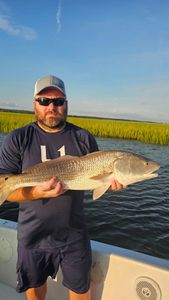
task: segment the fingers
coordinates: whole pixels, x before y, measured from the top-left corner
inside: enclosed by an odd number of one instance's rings
[[[37,187],[36,186],[36,190],[39,194],[39,198],[47,198],[56,197],[62,194],[66,191],[63,185],[56,177],[52,177],[51,179],[47,181],[44,185]]]
[[[61,182],[59,181],[58,180],[56,177],[52,177],[52,178],[48,180],[44,186],[44,190],[48,191],[56,189],[56,186],[58,189],[61,185]]]
[[[112,190],[120,190],[127,187],[128,186],[123,185],[116,180],[113,180],[111,185],[109,189]]]

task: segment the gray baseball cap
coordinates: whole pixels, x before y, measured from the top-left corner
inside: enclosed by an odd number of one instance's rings
[[[66,96],[65,86],[63,81],[59,78],[55,76],[51,75],[50,75],[43,77],[36,81],[35,85],[34,96],[42,91],[43,89],[51,87],[57,88],[59,90]]]

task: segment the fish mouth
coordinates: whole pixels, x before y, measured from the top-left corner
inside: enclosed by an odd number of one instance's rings
[[[144,178],[148,179],[155,178],[159,176],[158,173],[154,173],[155,171],[152,173],[146,174],[145,173]]]
[[[160,165],[156,163],[152,162],[153,163],[149,164],[149,170],[148,168],[147,173],[144,174],[150,176],[151,176],[151,175],[155,177],[159,176],[158,175],[158,173],[154,173],[160,169]]]
[[[151,162],[151,164],[149,164],[150,169],[146,171],[148,172],[146,173],[145,174],[145,178],[150,179],[148,178],[153,178],[158,177],[158,173],[155,172],[158,171],[160,169],[160,165],[159,164],[155,162]]]
[[[141,182],[145,180],[157,178],[155,177],[158,177],[158,173],[146,173],[148,174],[144,174],[140,175],[134,177],[136,178],[129,180],[131,179],[122,182],[120,183],[127,185],[132,184],[137,182]]]
[[[151,170],[143,176],[148,179],[150,178],[153,178],[158,177],[158,173],[155,172],[158,171],[160,169],[160,165],[155,165],[157,166],[153,166],[153,170]]]

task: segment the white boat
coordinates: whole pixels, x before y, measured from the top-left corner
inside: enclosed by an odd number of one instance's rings
[[[93,260],[91,286],[91,300],[169,300],[169,261],[129,250],[93,241],[92,242]],[[19,294],[15,291],[16,281],[16,247],[17,243],[16,236],[16,229],[17,223],[15,222],[0,219],[0,300],[22,300],[26,298],[24,293]],[[48,286],[49,286],[46,300],[68,300],[68,291],[62,285],[62,275],[60,271],[54,280],[50,278],[48,280]]]

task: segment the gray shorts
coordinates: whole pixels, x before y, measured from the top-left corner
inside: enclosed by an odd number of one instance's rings
[[[34,288],[39,287],[44,284],[49,276],[53,278],[55,277],[58,271],[59,266],[61,267],[63,278],[62,282],[64,286],[76,293],[84,293],[88,291],[90,286],[91,255],[91,249],[90,242],[85,240],[86,241],[77,241],[63,247],[48,250],[36,249],[31,249],[25,248],[20,242],[18,245],[17,277],[17,285],[16,290],[19,292],[23,292],[30,288]]]

